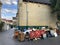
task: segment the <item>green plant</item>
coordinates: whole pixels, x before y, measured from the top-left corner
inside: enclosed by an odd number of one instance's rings
[[[51,6],[53,13],[59,12],[60,10],[60,0],[50,0],[51,4]]]
[[[57,16],[57,18],[60,22],[60,0],[50,0],[51,3],[52,13],[55,13]]]
[[[4,25],[4,22],[1,22],[0,25],[0,30],[1,32]]]

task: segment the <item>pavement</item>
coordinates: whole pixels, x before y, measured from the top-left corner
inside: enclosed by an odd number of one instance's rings
[[[50,38],[42,40],[41,39],[36,41],[28,41],[20,42],[17,40],[13,38],[13,36],[14,30],[12,28],[11,30],[3,31],[5,32],[0,32],[0,45],[60,45],[60,36],[53,38],[55,37],[51,38]]]

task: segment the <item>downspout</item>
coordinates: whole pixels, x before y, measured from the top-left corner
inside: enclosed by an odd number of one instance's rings
[[[26,2],[26,27],[28,30],[28,2]]]

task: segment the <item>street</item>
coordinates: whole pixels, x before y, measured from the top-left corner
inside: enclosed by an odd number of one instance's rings
[[[3,31],[5,32],[0,32],[0,45],[60,45],[60,35],[59,37],[51,38],[46,39],[42,40],[41,39],[36,41],[28,41],[20,42],[17,40],[13,38],[13,34],[14,30],[12,28],[11,30]]]

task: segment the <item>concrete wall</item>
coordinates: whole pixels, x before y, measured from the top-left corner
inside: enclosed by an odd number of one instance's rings
[[[27,26],[27,22],[28,24],[28,26],[50,26],[55,27],[56,23],[56,16],[54,15],[55,16],[51,15],[51,10],[50,6],[43,4],[32,3],[28,2],[29,3],[23,2],[19,9],[20,10],[19,15],[19,25],[22,26]],[[27,16],[28,14],[28,18],[27,20]]]

